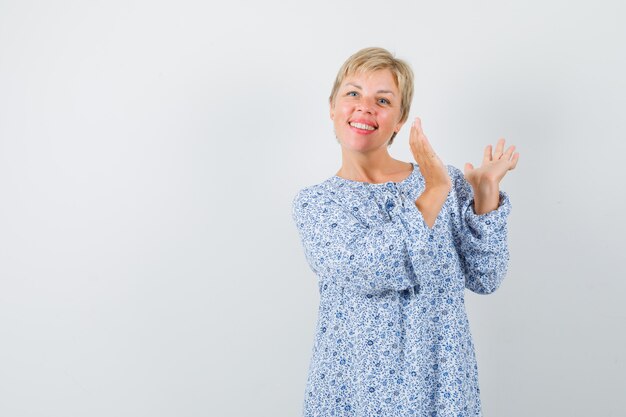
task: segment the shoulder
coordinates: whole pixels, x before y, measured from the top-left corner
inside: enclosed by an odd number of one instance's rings
[[[295,219],[301,218],[306,215],[308,217],[316,213],[323,204],[325,193],[324,183],[307,186],[299,189],[292,198],[292,214]]]
[[[293,206],[305,204],[306,205],[313,203],[317,201],[321,198],[324,193],[324,191],[321,184],[317,184],[304,187],[298,190],[295,194],[292,200],[292,204]]]

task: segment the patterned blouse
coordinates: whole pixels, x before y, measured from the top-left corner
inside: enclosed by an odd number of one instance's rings
[[[304,394],[303,417],[437,416],[456,417],[482,416],[476,358],[464,302],[464,288],[479,294],[490,294],[499,287],[507,271],[508,253],[506,220],[511,208],[508,195],[500,190],[499,208],[481,215],[475,214],[473,208],[473,190],[459,169],[448,165],[452,188],[431,230],[414,203],[424,189],[424,179],[414,161],[410,176],[399,182],[369,183],[350,180],[334,176],[320,183],[300,189],[293,200],[292,214],[302,242],[307,263],[317,276],[320,300],[314,343]]]

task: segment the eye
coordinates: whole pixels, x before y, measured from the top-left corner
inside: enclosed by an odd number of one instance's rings
[[[353,97],[357,95],[358,93],[355,91],[351,91],[346,94],[348,96],[353,96]],[[352,95],[353,94],[355,95]]]
[[[385,98],[382,98],[378,100],[380,101],[378,102],[382,102],[384,104],[390,104],[390,101]]]

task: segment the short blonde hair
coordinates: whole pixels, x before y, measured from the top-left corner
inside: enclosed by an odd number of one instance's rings
[[[334,83],[329,99],[330,106],[334,106],[334,102],[339,88],[346,77],[363,72],[368,72],[385,69],[389,69],[400,92],[401,96],[400,111],[401,109],[400,122],[405,122],[408,118],[414,90],[414,75],[412,70],[408,63],[403,60],[394,57],[388,50],[378,47],[369,47],[360,50],[349,57],[340,68]],[[387,144],[390,145],[397,134],[395,132]]]

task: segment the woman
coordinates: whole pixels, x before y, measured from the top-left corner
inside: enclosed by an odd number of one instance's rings
[[[432,149],[417,117],[411,126],[410,145],[415,162],[408,163],[393,159],[386,149],[407,120],[413,93],[413,73],[408,65],[381,48],[365,48],[351,56],[340,69],[330,97],[330,114],[342,152],[342,166],[336,174],[321,183],[300,189],[293,201],[293,218],[300,235],[308,264],[318,277],[320,296],[319,316],[305,393],[303,416],[481,416],[481,410],[475,354],[464,304],[464,288],[483,295],[496,291],[506,273],[508,258],[506,221],[511,206],[507,194],[499,190],[499,183],[507,171],[515,168],[519,156],[512,145],[504,152],[504,139],[500,139],[493,154],[491,144],[485,148],[482,164],[478,169],[466,163],[464,175],[458,168],[444,165]]]

